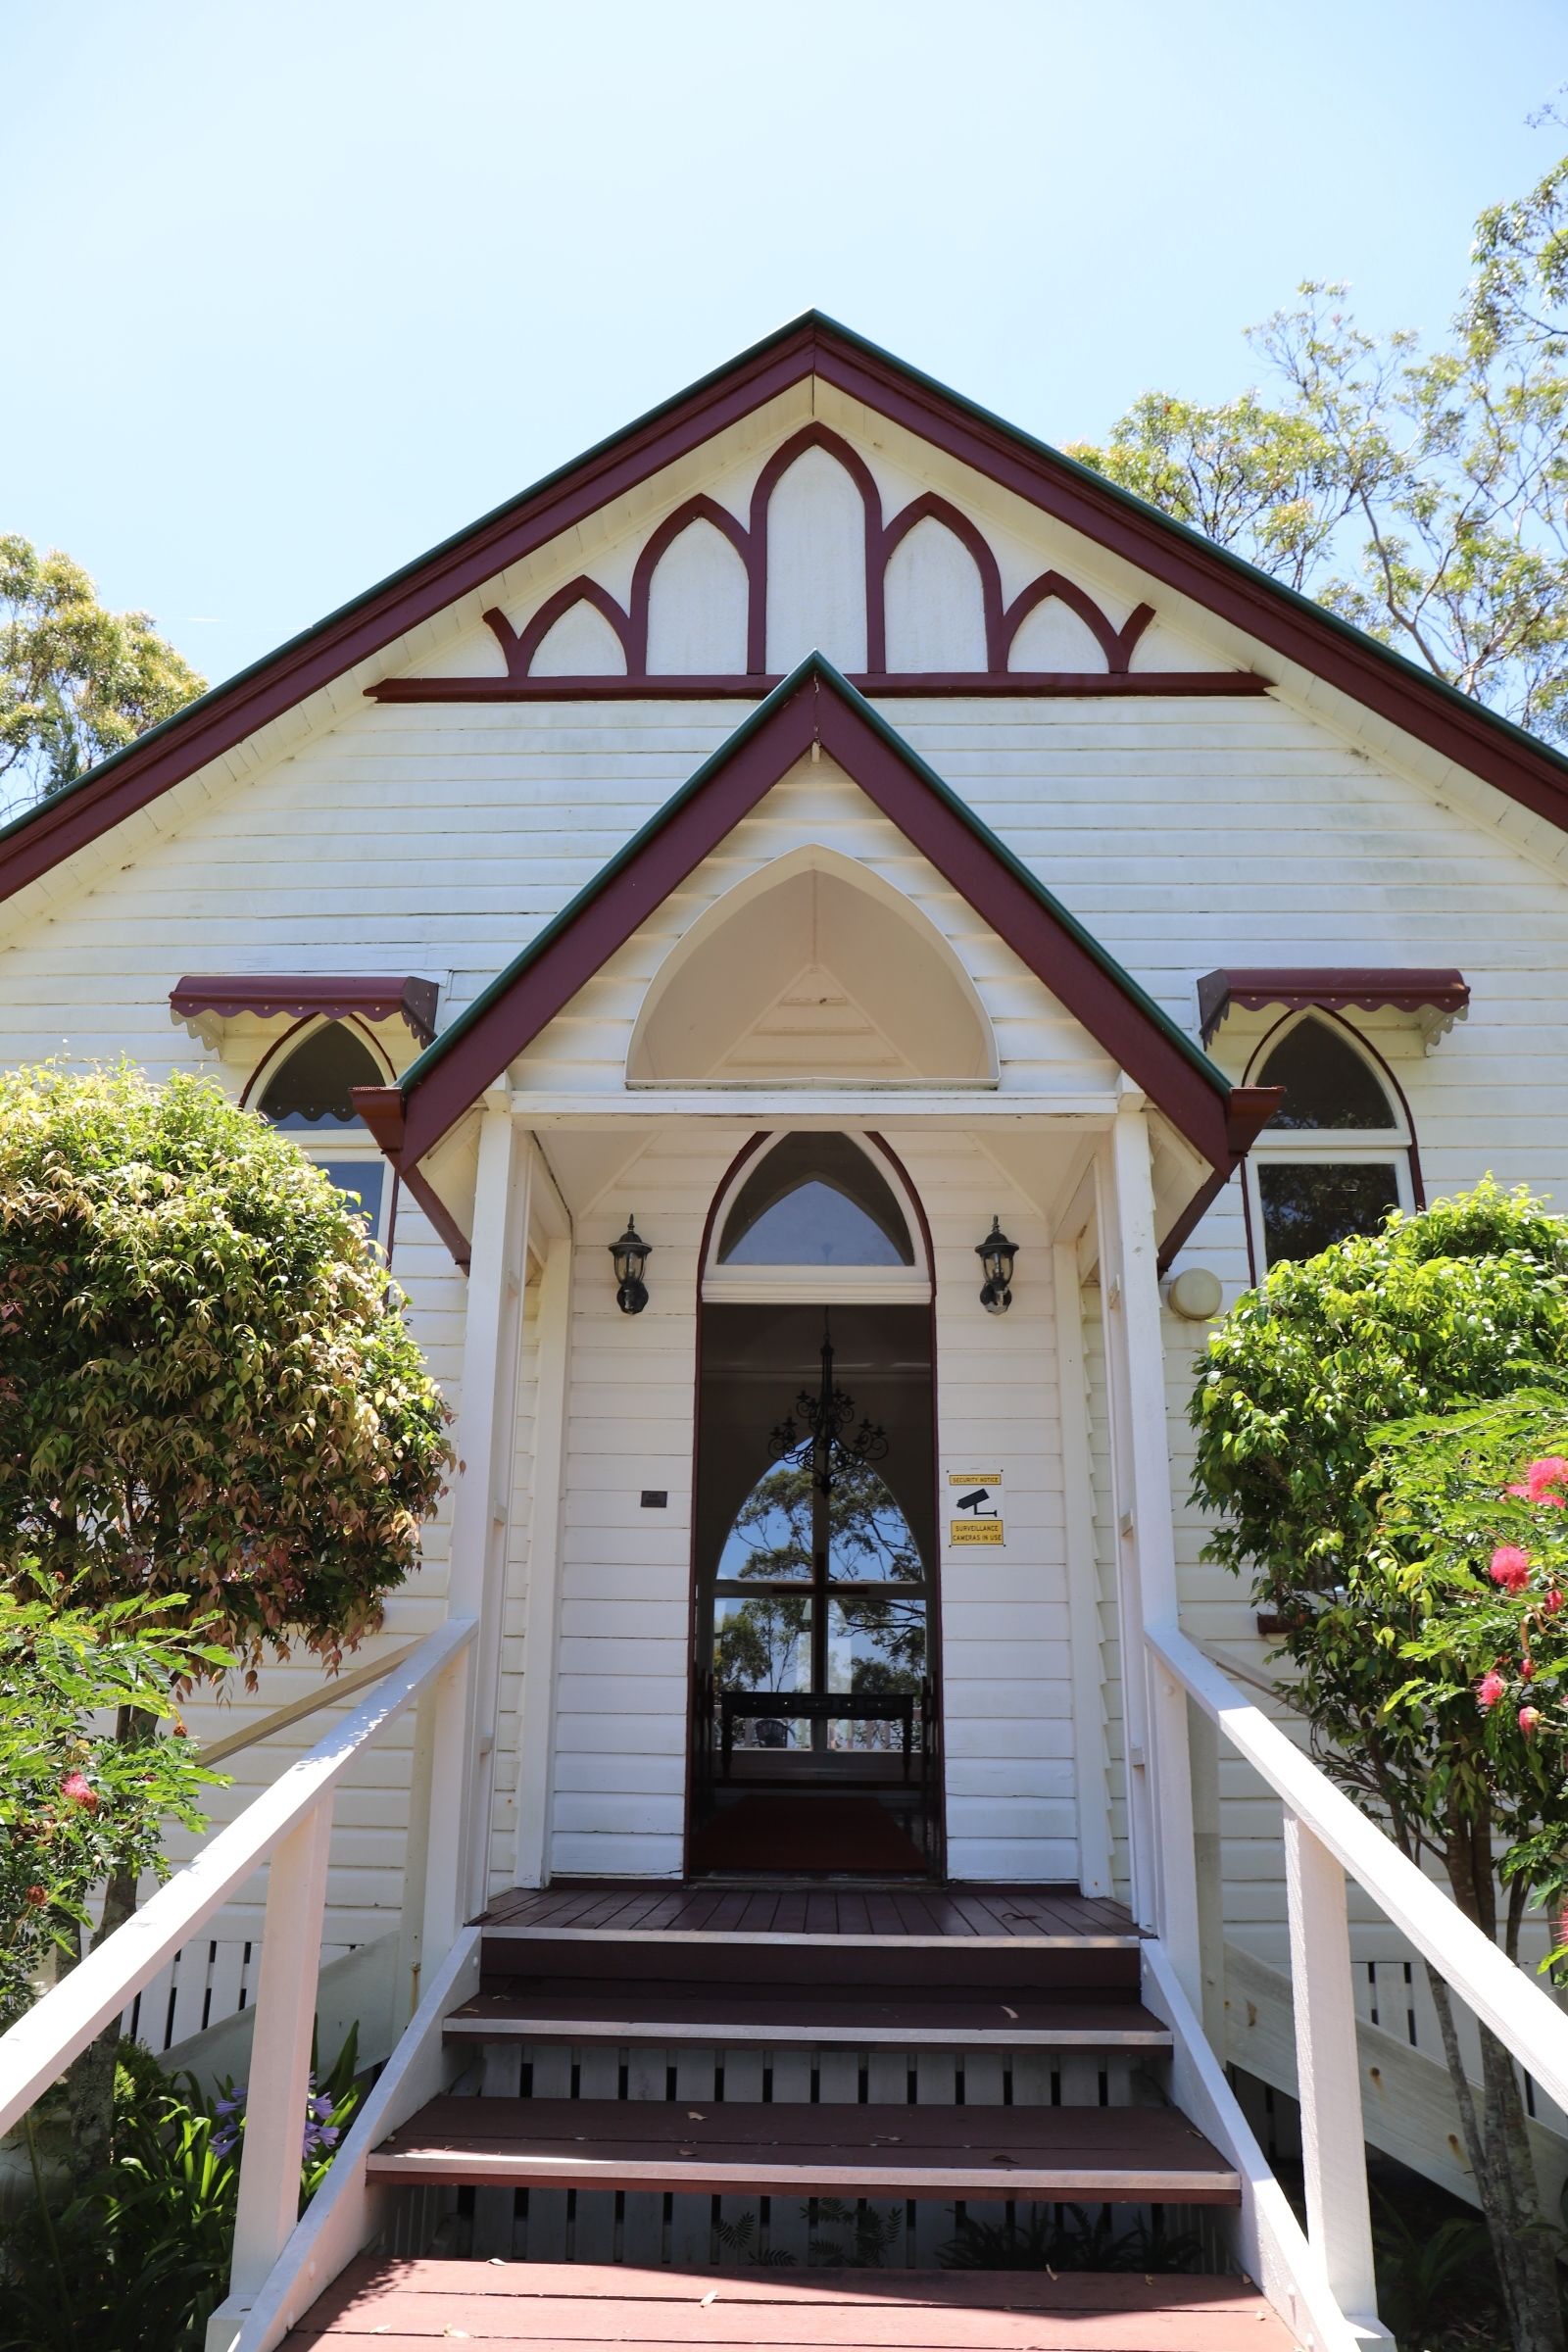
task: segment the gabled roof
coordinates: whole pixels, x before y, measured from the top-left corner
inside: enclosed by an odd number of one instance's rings
[[[425,1155],[584,985],[816,742],[1150,1097],[1221,1178],[1229,1174],[1277,1104],[1277,1091],[1235,1089],[1208,1058],[823,656],[813,655],[778,686],[614,858],[412,1064],[396,1087],[356,1089],[355,1103],[390,1157],[407,1173]]]
[[[0,831],[0,899],[10,895],[117,822],[436,612],[801,380],[813,373],[1225,618],[1548,820],[1568,828],[1568,763],[1536,739],[1317,605],[1092,471],[814,311],[808,313],[373,587],[191,705]]]

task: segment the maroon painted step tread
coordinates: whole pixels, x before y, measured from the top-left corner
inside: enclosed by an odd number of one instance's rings
[[[409,2352],[462,2334],[498,2352],[593,2352],[598,2345],[632,2352],[710,2345],[717,2352],[832,2347],[834,2352],[1292,2352],[1294,2336],[1248,2281],[1236,2278],[1101,2274],[776,2271],[709,2274],[584,2265],[506,2264],[365,2257],[350,2266],[287,2338],[287,2352]]]
[[[1165,2025],[1131,1997],[1041,1993],[1037,1987],[1007,1984],[951,1991],[912,1991],[894,1997],[837,1987],[698,1986],[676,1981],[633,1984],[538,1976],[498,1981],[446,2018],[444,2030],[449,2039],[492,2039],[741,2042],[944,2047],[1016,2047],[1170,2049],[1171,2036]]]
[[[982,2107],[443,2097],[423,2107],[368,2158],[370,2179],[707,2193],[1051,2197],[1237,2205],[1240,2178],[1181,2114],[1166,2108]]]

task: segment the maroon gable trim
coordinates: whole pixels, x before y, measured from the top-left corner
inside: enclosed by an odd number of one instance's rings
[[[1270,691],[1268,681],[1253,672],[1135,671],[1111,669],[1101,672],[985,672],[848,673],[858,691],[877,699],[1228,698],[1264,696]],[[391,679],[366,690],[368,698],[383,704],[419,704],[518,702],[759,700],[782,682],[782,674],[686,675],[671,673],[633,674],[612,672],[578,675],[434,676]],[[510,658],[520,639],[502,640]],[[510,629],[502,615],[486,618]]]
[[[110,759],[0,833],[0,899],[22,888],[112,826],[438,612],[812,374],[901,424],[1241,628],[1549,821],[1568,829],[1568,765],[1538,741],[1322,609],[1090,471],[817,314],[811,312],[370,590]]]
[[[1302,967],[1215,969],[1197,983],[1201,1039],[1206,1047],[1232,1008],[1259,1009],[1276,1004],[1286,1007],[1437,1009],[1453,1018],[1467,1010],[1471,991],[1461,972],[1450,968]]]
[[[1233,1090],[1013,858],[967,814],[932,772],[819,658],[813,658],[762,711],[747,721],[623,855],[569,907],[395,1088],[356,1089],[355,1105],[406,1175],[583,986],[816,742],[1079,1020],[1224,1178],[1277,1105],[1274,1090]]]
[[[422,1047],[434,1038],[439,987],[435,982],[412,976],[359,975],[328,976],[289,974],[242,975],[215,974],[183,976],[170,995],[171,1011],[175,1017],[188,1020],[208,1011],[231,1018],[247,1013],[267,1018],[285,1013],[298,1019],[317,1014],[334,1018],[356,1015],[373,1024],[401,1016]]]

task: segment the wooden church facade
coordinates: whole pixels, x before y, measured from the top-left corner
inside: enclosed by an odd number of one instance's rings
[[[827,321],[803,320],[331,617],[0,837],[3,1052],[205,1071],[286,1126],[363,1200],[449,1397],[463,1465],[416,1580],[390,1603],[382,1650],[460,1614],[477,1621],[463,1760],[429,1830],[471,1913],[514,1890],[594,1882],[1076,1889],[1167,1936],[1202,1906],[1264,1968],[1285,1958],[1285,1864],[1277,1805],[1236,1768],[1215,1820],[1193,1822],[1186,1697],[1147,1667],[1145,1631],[1179,1626],[1230,1668],[1256,1673],[1268,1651],[1240,1589],[1200,1560],[1204,1531],[1187,1503],[1185,1400],[1208,1320],[1270,1262],[1491,1173],[1568,1199],[1568,1123],[1543,1061],[1560,1044],[1568,941],[1568,773],[1554,757],[1287,592]],[[348,1950],[399,1932],[411,1839],[412,1730],[373,1750],[340,1792],[327,1886],[327,1944]],[[215,1738],[316,1688],[295,1665],[201,1725]],[[276,1773],[276,1744],[236,1754],[230,1810]],[[243,1939],[261,1915],[238,1904],[213,1933]]]

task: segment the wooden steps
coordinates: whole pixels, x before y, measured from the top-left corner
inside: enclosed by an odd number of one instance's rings
[[[825,2346],[836,2352],[1292,2352],[1293,2335],[1247,2280],[1211,2277],[899,2271],[700,2273],[571,2264],[396,2261],[367,2257],[353,2263],[286,2339],[286,2352],[416,2352],[463,2335],[497,2352],[666,2352],[666,2347],[713,2347],[715,2352],[804,2352]]]
[[[370,2179],[386,2181],[807,2197],[814,2195],[1092,2200],[1118,2203],[1240,2204],[1240,2179],[1185,2118],[1171,2108],[907,2106],[728,2101],[702,2108],[681,2101],[445,2096],[427,2103],[368,2159]]]
[[[864,1986],[735,1981],[710,1986],[682,1976],[645,1980],[541,1972],[487,1977],[478,1995],[448,2017],[443,2030],[450,2040],[589,2042],[611,2037],[620,2042],[886,2047],[912,2050],[953,2048],[1169,2051],[1171,2034],[1129,1989],[1053,1989],[1005,1979],[990,1984]]]
[[[713,1998],[740,1985],[789,1987],[798,1998],[831,1989],[905,1988],[944,1998],[966,1992],[985,1997],[999,1984],[1028,1984],[1035,1993],[1076,1990],[1102,1997],[1139,1993],[1141,1939],[1134,1936],[972,1937],[963,1941],[919,1936],[786,1936],[648,1932],[585,1935],[552,1929],[497,1928],[484,1931],[480,1976],[487,1986],[519,1976],[542,1976],[561,1981],[624,1984],[631,1998],[640,1999],[644,1984],[681,1983]]]

